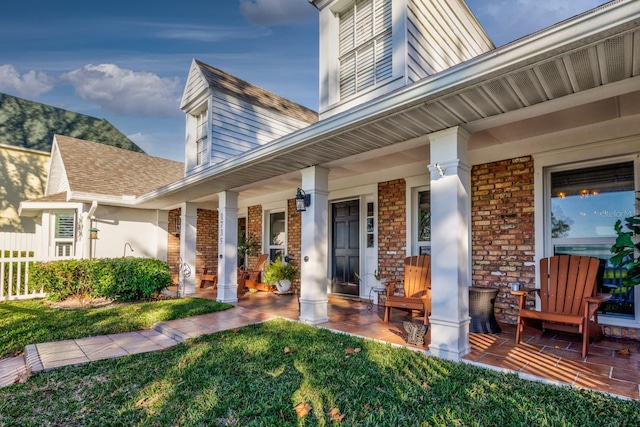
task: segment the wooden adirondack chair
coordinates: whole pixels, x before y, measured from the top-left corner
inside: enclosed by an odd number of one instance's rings
[[[209,271],[207,271],[206,274],[204,272],[200,277],[200,283],[199,287],[204,288],[207,283],[210,283],[213,288],[216,289],[217,287],[217,275],[213,274]]]
[[[242,268],[238,269],[238,294],[241,295],[241,291],[243,293],[246,288],[256,288],[260,283],[260,277],[265,263],[269,255],[267,254],[261,254],[258,258],[255,264],[252,269],[246,269]]]
[[[596,289],[600,260],[596,258],[584,256],[566,255],[561,255],[540,259],[540,276],[541,284],[539,289],[528,291],[511,291],[511,294],[519,297],[519,311],[516,334],[516,343],[520,343],[525,324],[540,326],[544,329],[549,329],[582,334],[583,338],[582,349],[582,357],[586,357],[588,350],[589,336],[596,338],[602,333],[597,322],[597,312],[600,305],[611,298],[611,294],[597,294]],[[537,292],[540,298],[540,310],[530,309],[525,308],[526,295],[533,291]]]
[[[431,313],[431,269],[430,256],[426,255],[407,257],[404,264],[405,268],[405,274],[403,284],[403,295],[395,295],[395,289],[397,281],[388,281],[384,284],[387,286],[387,295],[384,322],[388,323],[391,308],[396,308],[408,310],[419,310],[424,311],[424,325],[428,325],[428,317]]]

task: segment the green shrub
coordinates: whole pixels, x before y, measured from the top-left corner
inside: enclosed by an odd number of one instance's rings
[[[154,294],[172,284],[168,263],[155,259],[131,258],[111,258],[113,259],[77,260],[61,260],[34,264],[30,280],[39,285],[43,286],[52,299],[60,300],[73,296],[80,297],[84,296],[101,297],[121,301],[133,301],[151,298]]]

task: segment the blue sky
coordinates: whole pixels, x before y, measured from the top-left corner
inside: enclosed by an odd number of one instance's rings
[[[138,0],[100,2],[68,0],[23,0],[2,2],[0,18],[0,92],[17,96],[108,120],[151,155],[182,161],[184,157],[184,116],[178,106],[191,61],[195,58],[315,110],[318,104],[318,11],[305,0],[167,0],[163,2]],[[600,0],[466,0],[468,4],[495,44],[499,46],[605,3]]]

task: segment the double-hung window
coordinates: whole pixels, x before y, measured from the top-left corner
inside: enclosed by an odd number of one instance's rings
[[[209,133],[208,112],[209,111],[205,110],[197,116],[197,130],[196,147],[197,155],[196,157],[197,161],[196,163],[198,166],[204,164],[208,161],[208,135]]]
[[[55,256],[59,258],[67,258],[73,256],[73,250],[75,230],[75,215],[72,213],[57,213],[55,216],[55,232],[54,236],[55,246]]]
[[[414,223],[413,227],[414,231],[414,238],[416,242],[417,250],[417,254],[422,255],[430,255],[431,251],[431,223],[430,200],[430,191],[426,189],[418,189],[414,194]]]
[[[392,77],[392,0],[356,0],[353,5],[339,15],[339,32],[340,94],[341,100],[375,85],[379,82]]]

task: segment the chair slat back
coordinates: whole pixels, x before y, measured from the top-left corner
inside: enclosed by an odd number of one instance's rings
[[[564,255],[559,255],[541,259],[540,264],[541,282],[540,291],[541,311],[545,312],[572,315],[579,315],[583,312],[584,297],[595,295],[597,278],[600,261],[596,258],[586,256]]]
[[[248,277],[249,280],[257,281],[261,273],[263,267],[269,255],[267,254],[261,254],[258,258],[253,268],[252,268]]]
[[[419,255],[405,258],[405,265],[404,292],[406,297],[420,297],[426,294],[427,289],[431,289],[431,264],[429,255]]]

